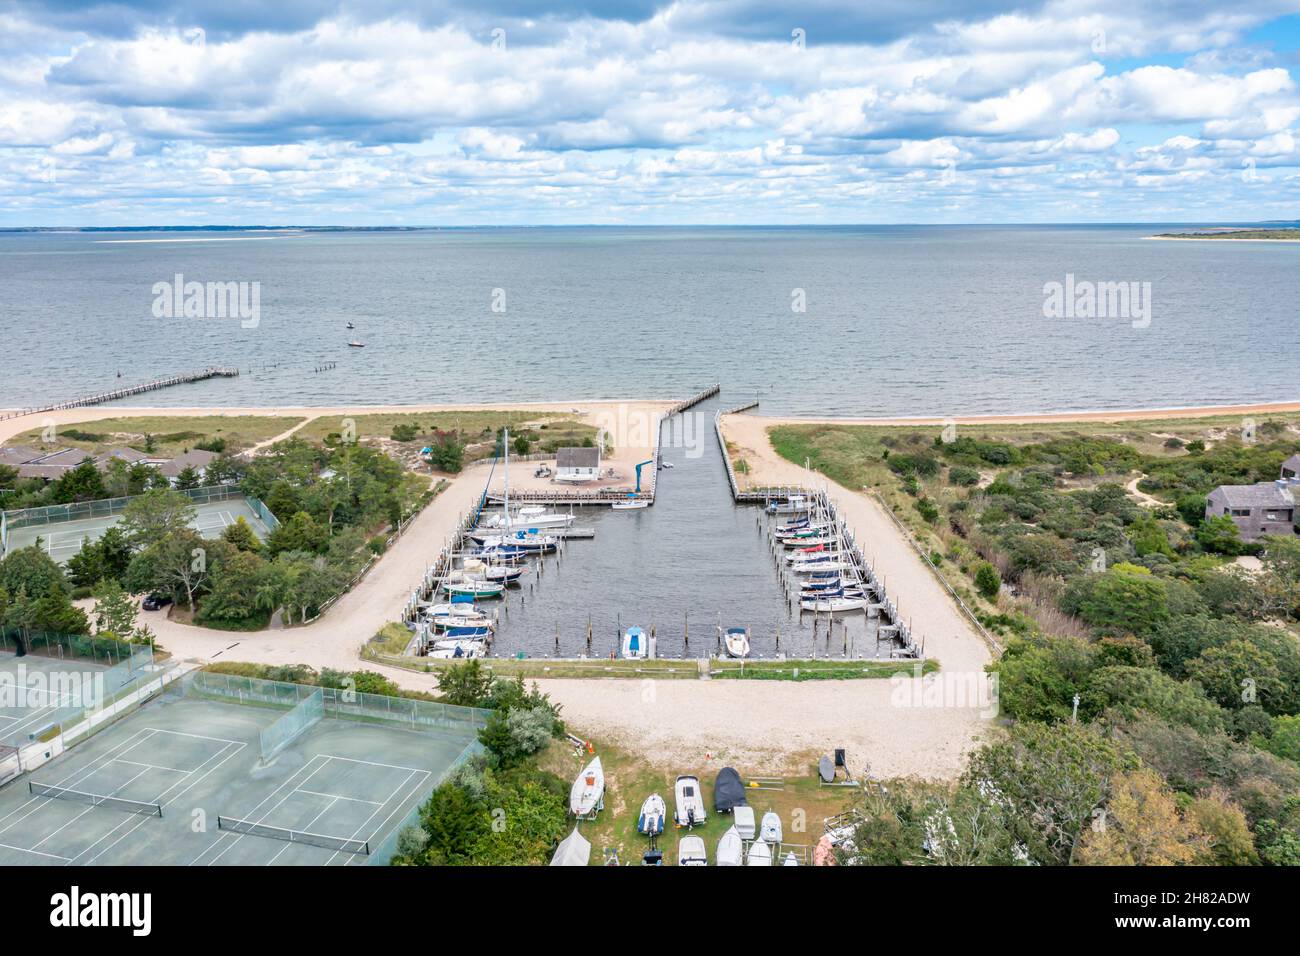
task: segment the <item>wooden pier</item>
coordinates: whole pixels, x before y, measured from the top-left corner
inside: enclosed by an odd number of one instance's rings
[[[719,394],[721,390],[720,384],[715,384],[709,388],[673,406],[665,412],[664,418],[667,418],[686,410],[710,398]]]
[[[155,390],[222,377],[235,377],[239,375],[239,369],[231,367],[209,367],[198,371],[179,374],[135,385],[99,393],[68,401],[13,411],[0,415],[0,420],[73,408],[94,406]]]

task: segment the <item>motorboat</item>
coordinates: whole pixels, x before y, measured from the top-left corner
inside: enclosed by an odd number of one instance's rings
[[[665,801],[657,792],[649,796],[642,805],[637,826],[638,832],[650,836],[662,834],[665,828],[667,813]]]
[[[649,500],[636,498],[635,494],[629,494],[625,499],[614,501],[611,506],[611,510],[641,510],[649,507],[650,503]]]
[[[770,867],[772,863],[772,850],[769,844],[760,838],[750,845],[746,860],[746,866],[763,866]]]
[[[348,346],[354,348],[363,348],[365,344],[357,340],[352,340],[347,343]]]
[[[625,631],[622,640],[621,656],[625,659],[645,659],[649,657],[651,652],[650,645],[650,638],[642,628],[633,625]]]
[[[717,866],[743,866],[743,841],[734,826],[727,830],[719,840],[716,851],[715,860]]]
[[[570,800],[570,812],[579,818],[594,817],[603,804],[604,788],[605,784],[603,770],[600,758],[596,755],[579,774],[571,787]]]
[[[703,838],[695,835],[689,835],[680,839],[678,847],[678,866],[707,866],[707,850]]]
[[[675,802],[674,820],[678,826],[695,827],[706,822],[707,816],[698,778],[690,775],[676,777],[674,792]]]
[[[350,321],[346,323],[346,329],[348,330],[352,330],[356,327],[353,325],[355,324]]]
[[[747,841],[756,838],[756,820],[753,808],[747,805],[741,805],[733,808],[732,812],[734,821],[733,825],[742,839]]]
[[[769,503],[766,510],[770,514],[778,515],[787,514],[804,514],[809,512],[813,506],[811,501],[805,495],[791,495],[786,500],[778,502],[774,501]]]
[[[475,641],[458,642],[455,648],[433,648],[424,656],[434,659],[466,659],[481,658],[486,655],[486,646],[481,642]]]
[[[730,627],[724,633],[724,644],[727,654],[734,658],[744,658],[750,653],[749,629],[745,627]]]
[[[801,598],[800,603],[801,609],[806,611],[836,613],[853,611],[865,609],[869,600],[863,596],[851,596],[844,591],[837,594],[818,595],[814,598],[805,599]]]
[[[783,829],[779,815],[773,810],[769,809],[762,817],[760,825],[760,835],[763,840],[772,845],[779,845],[783,840]]]

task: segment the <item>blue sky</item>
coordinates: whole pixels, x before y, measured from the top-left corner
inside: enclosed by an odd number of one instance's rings
[[[407,2],[396,0],[236,0],[93,2],[10,0],[0,7],[0,225],[291,224],[561,224],[1244,221],[1300,218],[1300,1],[1102,0],[778,3],[773,0],[503,0]]]

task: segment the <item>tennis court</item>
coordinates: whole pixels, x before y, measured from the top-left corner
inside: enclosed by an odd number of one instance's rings
[[[50,729],[87,710],[95,708],[133,680],[147,664],[150,657],[148,648],[141,648],[139,658],[113,667],[75,659],[61,659],[32,654],[21,657],[0,651],[0,744],[19,746],[41,738]]]
[[[262,759],[266,733],[287,715],[282,708],[209,699],[179,685],[39,769],[0,788],[0,865],[353,865],[387,861],[395,835],[443,777],[474,746],[472,729],[404,729],[389,721],[328,716],[303,724],[269,762]]]
[[[42,548],[58,563],[63,563],[79,552],[85,539],[96,540],[122,519],[120,513],[44,524],[35,524],[9,529],[7,547],[8,552],[28,546],[39,541]],[[204,538],[216,538],[228,527],[242,517],[261,541],[270,534],[270,529],[246,498],[235,497],[227,499],[194,504],[195,518],[192,525]]]

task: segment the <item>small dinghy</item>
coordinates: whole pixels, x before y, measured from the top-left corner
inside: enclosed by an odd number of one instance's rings
[[[707,866],[707,850],[703,839],[698,836],[690,835],[682,838],[679,843],[678,856],[678,866]]]
[[[649,796],[642,805],[637,827],[639,833],[652,836],[664,833],[667,812],[665,802],[659,794],[655,793]]]
[[[354,340],[347,343],[349,347],[358,348],[364,348],[364,343]]]
[[[756,823],[754,809],[746,804],[733,809],[734,828],[743,840],[753,840],[756,835]]]
[[[750,846],[746,861],[746,866],[761,866],[770,867],[772,863],[772,851],[770,845],[760,838]]]
[[[604,786],[603,770],[600,758],[596,756],[577,777],[571,789],[570,802],[570,811],[579,818],[594,817],[603,800]]]
[[[818,765],[818,770],[821,781],[825,783],[830,783],[834,782],[836,774],[835,767],[831,757],[827,755],[823,755],[819,760]]]
[[[724,635],[724,643],[728,656],[735,658],[744,658],[750,653],[749,629],[745,627],[733,627],[727,629]]]
[[[717,848],[715,857],[717,866],[741,866],[743,862],[743,841],[733,825],[720,839]]]
[[[707,815],[702,797],[698,777],[683,774],[676,779],[674,791],[675,801],[674,820],[678,826],[692,827],[701,825],[705,822]]]
[[[783,839],[782,823],[778,814],[769,809],[762,817],[760,827],[760,835],[763,840],[774,845],[780,844]]]

